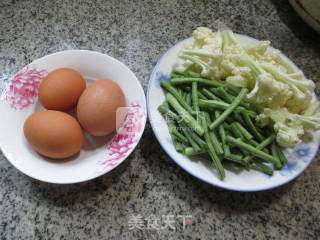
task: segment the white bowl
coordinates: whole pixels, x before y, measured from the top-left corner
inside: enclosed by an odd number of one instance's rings
[[[160,59],[154,68],[150,76],[147,93],[147,105],[149,120],[156,137],[163,148],[172,159],[181,167],[193,176],[210,184],[226,189],[238,191],[259,191],[274,188],[282,185],[292,180],[302,173],[311,162],[317,152],[319,144],[319,132],[316,133],[313,141],[308,144],[299,144],[293,149],[287,150],[285,153],[290,163],[280,171],[275,171],[272,177],[254,170],[237,172],[226,170],[226,178],[222,181],[216,176],[216,173],[209,162],[199,158],[188,158],[177,152],[174,147],[165,121],[157,110],[157,108],[165,99],[164,93],[159,84],[160,80],[164,80],[169,79],[169,74],[173,66],[177,61],[177,56],[184,44],[191,41],[191,37],[178,43],[169,49]],[[254,43],[258,41],[246,36],[237,34],[237,36],[242,43]],[[289,59],[283,56],[295,69],[299,69]]]
[[[320,24],[319,20],[317,20],[316,16],[313,16],[303,5],[304,1],[299,0],[289,0],[290,3],[294,9],[303,20],[306,23],[316,31],[320,34]],[[314,3],[314,6],[308,6],[313,9],[314,13],[316,11],[318,11],[319,13],[320,9],[319,7],[320,5],[318,2],[316,6]],[[305,1],[307,3],[309,2],[310,4],[310,1]]]
[[[31,177],[46,182],[62,184],[76,183],[92,179],[102,175],[112,170],[125,160],[137,145],[143,133],[146,121],[146,105],[144,92],[139,82],[133,72],[121,62],[105,54],[92,51],[80,50],[71,50],[51,54],[36,60],[28,65],[13,76],[8,85],[6,90],[1,94],[0,109],[1,120],[0,129],[0,146],[2,151],[7,158],[18,170]],[[39,84],[42,78],[48,72],[61,67],[67,67],[72,68],[80,72],[84,77],[88,83],[96,79],[112,79],[119,85],[125,94],[128,110],[124,123],[114,136],[110,137],[108,141],[105,139],[99,139],[87,138],[87,150],[82,149],[79,155],[68,161],[58,163],[49,161],[35,152],[26,141],[23,135],[23,125],[26,118],[35,111],[38,111],[42,108],[37,100],[37,96]]]

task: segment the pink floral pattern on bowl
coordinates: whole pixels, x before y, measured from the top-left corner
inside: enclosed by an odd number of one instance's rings
[[[40,83],[43,78],[48,72],[44,70],[40,70],[29,68],[25,68],[20,71],[14,75],[6,91],[5,98],[9,103],[12,108],[20,110],[24,109],[35,103],[38,95],[38,91]]]
[[[103,166],[112,168],[117,165],[127,156],[128,156],[132,149],[138,141],[141,133],[143,131],[146,115],[141,105],[136,103],[131,103],[128,108],[125,116],[123,125],[118,129],[117,133],[110,142],[108,142],[106,146],[107,154],[107,159],[102,162]]]

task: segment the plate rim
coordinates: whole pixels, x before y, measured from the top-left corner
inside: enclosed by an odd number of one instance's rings
[[[157,68],[161,61],[166,55],[172,49],[177,45],[193,37],[189,37],[184,39],[183,39],[176,42],[164,52],[161,55],[159,59],[152,69],[148,79],[147,93],[146,95],[147,107],[147,111],[150,125],[157,140],[160,145],[167,155],[180,167],[186,172],[195,178],[200,180],[212,186],[221,188],[221,189],[233,191],[238,192],[260,192],[274,189],[284,185],[294,180],[300,176],[310,165],[314,160],[318,152],[320,146],[318,143],[317,151],[312,155],[311,159],[304,167],[300,169],[300,171],[288,178],[284,181],[280,183],[274,185],[261,188],[239,189],[221,185],[210,182],[204,178],[201,177],[201,175],[198,176],[192,173],[185,168],[184,165],[175,160],[175,158],[166,148],[160,139],[159,134],[158,136],[157,128],[153,125],[153,121],[151,121],[151,110],[149,98],[150,96],[151,81]],[[281,55],[293,65],[298,69],[299,69],[297,65],[291,60],[281,51]],[[239,35],[256,41],[260,41],[259,40],[244,34],[234,33],[236,36]]]

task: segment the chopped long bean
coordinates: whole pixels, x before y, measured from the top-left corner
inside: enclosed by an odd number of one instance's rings
[[[204,148],[206,146],[206,142],[199,137],[195,132],[190,129],[189,128],[189,132],[194,141],[201,147]]]
[[[235,99],[233,98],[227,93],[223,87],[218,87],[216,91],[223,100],[229,103],[233,103],[231,102]]]
[[[264,140],[264,137],[262,135],[257,129],[254,125],[251,119],[247,113],[243,112],[243,118],[246,124],[246,125],[248,128],[258,141],[260,141],[260,142]]]
[[[168,123],[169,133],[173,136],[179,141],[183,143],[189,144],[188,143],[188,139],[182,134],[177,130],[176,125],[175,125],[173,120],[169,119],[166,119],[167,125]]]
[[[178,101],[171,93],[167,93],[166,98],[169,103],[177,112],[180,116],[182,120],[198,134],[201,136],[204,134],[204,131],[201,125],[194,119],[192,115],[191,115],[180,105]]]
[[[222,123],[218,128],[218,131],[220,138],[223,150],[224,148],[225,150],[226,139],[226,135],[225,131],[224,126]],[[218,111],[216,111],[215,114],[215,118],[218,118],[220,116],[220,112]]]
[[[261,150],[265,148],[269,145],[274,141],[274,137],[272,134],[271,136],[267,138],[257,146],[256,147],[257,150]],[[246,156],[244,159],[244,161],[248,163],[249,162],[253,159],[253,156]]]
[[[258,157],[269,162],[275,162],[275,161],[274,157],[260,150],[259,150],[251,145],[247,144],[242,141],[238,139],[236,139],[230,136],[227,136],[226,141],[227,139],[227,142],[244,150],[252,154],[253,155]]]
[[[254,137],[249,133],[251,132],[249,132],[238,122],[235,123],[235,124],[238,129],[244,137],[245,139],[250,140]]]
[[[182,121],[181,117],[180,117],[175,113],[170,110],[169,107],[168,103],[166,101],[158,107],[159,112],[164,116],[166,120],[174,120],[177,122],[179,122],[179,125],[183,128],[188,128]],[[206,144],[196,133],[191,130],[189,132],[194,140],[200,147],[204,147]]]
[[[242,124],[244,123],[244,122],[241,116],[241,112],[237,111],[235,111],[234,110],[233,115],[236,121]]]
[[[266,165],[261,162],[257,161],[253,163],[253,167],[262,172],[267,174],[268,175],[272,176],[273,174],[273,169]]]
[[[209,133],[209,131],[207,123],[205,118],[206,117],[201,114],[200,117],[204,131],[204,137],[207,144],[207,148],[210,156],[213,162],[213,164],[215,168],[216,169],[220,179],[223,180],[225,176],[225,172],[220,160],[217,154],[214,149]]]
[[[219,126],[234,110],[239,104],[246,95],[248,91],[246,88],[243,88],[235,99],[225,111],[210,125],[210,129],[212,130]]]
[[[189,105],[187,102],[187,92],[184,92],[183,90],[182,95],[183,99],[185,100],[188,105]]]
[[[222,155],[224,152],[223,148],[221,144],[218,139],[214,130],[210,130],[212,131],[209,131],[209,134],[213,144],[213,146],[215,150],[218,155]],[[210,125],[212,121],[211,122],[210,116],[206,111],[204,114],[207,124]],[[215,119],[215,117],[212,118]]]
[[[192,100],[191,93],[187,93],[186,98],[186,100],[187,104],[191,106],[192,104]]]
[[[222,124],[226,130],[230,131],[231,129],[231,128],[230,124],[229,124],[225,122]]]
[[[202,149],[198,151],[197,152],[194,148],[190,147],[186,147],[188,148],[185,148],[184,153],[186,156],[192,156],[202,154],[207,152],[207,151],[206,149]]]
[[[194,77],[198,78],[201,77],[200,74],[196,73],[197,72],[189,71],[181,72],[176,69],[173,69],[170,75],[172,79],[173,78],[189,77]],[[175,76],[177,77],[174,77]]]
[[[231,95],[236,96],[238,93],[238,91],[234,89],[234,88],[229,85],[224,86],[226,87],[227,92]]]
[[[224,156],[228,156],[227,155],[231,154],[230,148],[226,143],[224,150]]]
[[[174,134],[175,131],[177,131],[173,121],[172,119],[166,119],[166,121],[168,125],[169,131],[169,135],[170,133],[173,142],[174,148],[175,146],[176,151],[182,153],[184,148],[182,142],[181,144],[181,139],[178,139],[177,135]],[[184,136],[182,136],[182,141],[185,140]],[[165,104],[161,105],[166,109]]]
[[[171,112],[168,107],[166,102],[165,102],[159,106],[158,109],[163,116],[164,116],[168,126],[170,135],[177,140],[184,143],[188,143],[188,139],[176,129],[176,125],[174,123],[173,119],[176,118],[175,120],[179,118],[176,114],[172,112],[172,118],[170,118],[168,117],[168,113]]]
[[[187,84],[191,84],[192,82],[196,82],[200,84],[208,86],[215,87],[223,86],[225,84],[221,82],[216,80],[212,80],[201,78],[186,77],[182,77],[180,78],[173,78],[171,79],[171,83],[174,85]]]
[[[171,72],[170,77],[171,78],[179,78],[184,76],[174,72]]]
[[[172,78],[176,77],[180,77],[185,76],[184,73],[182,73],[178,71],[175,69],[173,69],[170,74],[171,79]]]
[[[176,137],[176,139],[183,143],[188,144],[189,142],[187,138],[182,134],[174,127],[169,127],[169,132]]]
[[[191,87],[189,86],[181,86],[181,90],[182,89],[187,92],[190,92],[191,91]]]
[[[214,88],[210,89],[212,92],[216,94],[221,98],[228,103],[232,103],[236,97],[237,96],[234,96],[230,94],[226,91],[224,87],[219,87],[215,89]],[[243,101],[240,101],[242,102],[238,105],[245,107],[245,108],[249,108],[250,106],[249,104]]]
[[[176,120],[174,121],[179,121],[180,119],[180,117],[175,113],[165,106],[166,105],[161,104],[158,108],[158,111],[163,115],[166,120],[169,119]]]
[[[195,141],[190,133],[189,128],[182,126],[181,129],[188,141],[192,147],[195,151],[200,151],[201,149],[200,147]]]
[[[190,114],[193,114],[193,111],[190,105],[189,106],[179,93],[176,88],[175,88],[167,81],[161,81],[160,83],[161,87],[163,87],[165,89],[175,97],[179,103],[180,104],[181,104],[183,108],[187,110]]]
[[[230,153],[230,154],[225,155],[225,158],[233,162],[240,163],[238,164],[243,164],[242,160],[243,158],[241,155],[235,154]]]
[[[224,152],[222,147],[214,131],[211,131],[210,134],[211,139],[217,153],[217,154],[222,155]]]
[[[289,164],[288,163],[288,161],[285,155],[279,146],[276,146],[278,153],[278,155],[282,164],[283,165]]]
[[[234,137],[243,139],[243,136],[241,132],[238,128],[236,124],[236,122],[234,122],[230,124],[230,129],[233,134]]]
[[[165,102],[159,106],[158,109],[160,113],[164,116],[166,120],[174,120],[178,122],[179,122],[180,125],[182,125],[182,127],[187,128],[187,126],[181,122],[182,120],[177,114],[173,112],[166,106]],[[196,133],[191,130],[190,129],[190,133],[195,142],[201,147],[203,147],[206,145],[205,141],[202,140]]]
[[[200,101],[200,99],[204,100],[208,100],[208,98],[200,92],[198,90],[197,94]]]
[[[197,82],[193,82],[192,85],[192,102],[194,110],[194,111],[199,112],[198,97],[197,93],[198,89]]]
[[[280,159],[276,145],[276,144],[274,141],[271,146],[271,152],[273,157],[275,161],[274,162],[275,169],[277,169],[278,170],[282,168],[281,160]]]
[[[168,105],[166,101],[165,101],[160,105],[159,105],[157,109],[158,109],[158,111],[162,114],[166,114],[169,109]]]
[[[212,109],[225,110],[227,109],[232,105],[221,101],[213,100],[209,100],[201,99],[202,97],[199,100],[199,107],[205,109]],[[256,117],[257,114],[254,111],[248,110],[240,106],[234,109],[236,113],[237,112],[242,113],[242,112],[247,114],[252,117]],[[203,96],[203,94],[200,95]],[[198,94],[200,97],[199,93]]]
[[[202,88],[201,91],[201,93],[209,99],[215,100],[222,101],[221,99],[216,96],[211,92],[205,88]]]
[[[185,148],[184,148],[183,144],[182,144],[173,136],[172,138],[173,144],[177,152],[182,153],[183,153]]]
[[[198,78],[201,77],[200,74],[197,73],[192,71],[187,71],[185,74],[186,76]]]
[[[260,144],[258,142],[251,138],[251,139],[248,140],[249,143],[255,147],[256,147]],[[264,149],[264,152],[268,151],[266,150],[268,149]]]
[[[243,156],[240,154],[231,153],[230,148],[227,144],[224,147],[224,158],[229,160],[240,164],[244,166],[245,168],[246,166],[246,165],[244,161],[243,160]]]
[[[234,137],[237,138],[238,138],[244,141],[245,139],[242,133],[239,129],[237,125],[237,122],[234,122],[230,124],[230,129],[233,134]],[[246,155],[248,155],[248,152],[246,150],[242,149],[239,150]]]

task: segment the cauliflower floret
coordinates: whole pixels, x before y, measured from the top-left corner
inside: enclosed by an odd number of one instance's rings
[[[305,79],[305,77],[302,71],[298,70],[300,71],[298,71],[288,74],[288,76],[292,78],[297,80],[301,80]]]
[[[213,33],[211,29],[204,27],[198,27],[193,33],[194,42],[193,44],[193,48],[201,48],[205,46],[206,45],[214,43],[215,33]]]
[[[260,74],[257,80],[256,80],[258,84],[257,85],[258,87],[256,92],[254,92],[254,96],[248,96],[248,97],[252,103],[253,102],[259,109],[267,107],[270,108],[276,108],[280,106],[284,106],[289,98],[292,96],[292,92],[289,87],[289,86],[280,82],[275,81],[269,74]],[[253,92],[250,93],[253,94]]]
[[[257,58],[261,58],[260,57],[265,55],[269,46],[270,46],[270,41],[260,41],[256,44],[245,45],[243,46],[245,50],[248,54]]]
[[[292,97],[287,101],[286,105],[287,107],[291,112],[298,113],[305,111],[306,109],[309,105],[311,101],[312,97],[312,93],[315,87],[315,84],[310,80],[303,78],[305,79],[298,80],[294,78],[290,77],[292,76],[281,71],[271,64],[263,63],[261,65],[263,69],[272,75],[276,80],[285,84],[289,86],[291,89],[293,93]]]
[[[283,147],[292,147],[301,142],[301,140],[300,138],[304,135],[304,131],[302,126],[296,126],[295,128],[289,127],[283,123],[281,122],[274,124],[274,129],[277,133],[276,140],[279,145]]]
[[[249,88],[249,82],[248,78],[246,78],[240,75],[233,75],[235,76],[230,76],[226,78],[226,80],[227,84],[228,84],[234,87],[241,88]]]
[[[312,96],[310,92],[307,92],[302,95],[298,94],[293,94],[291,98],[289,98],[285,105],[290,112],[295,113],[301,113],[305,111],[307,109],[311,102],[312,98]]]
[[[238,62],[239,56],[243,53],[243,49],[237,44],[234,44],[233,42],[227,41],[229,42],[224,42],[222,59],[221,62],[220,66],[223,78],[226,78],[230,76],[236,75],[240,75],[243,77],[248,77],[247,75],[250,71],[249,67],[243,66],[239,66]],[[223,37],[226,38],[226,36]]]
[[[190,68],[194,68],[199,69],[199,73],[204,77],[215,79],[221,79],[223,74],[220,68],[220,64],[222,59],[222,42],[221,37],[219,32],[213,33],[210,29],[203,27],[199,27],[194,31],[193,36],[193,42],[186,45],[179,54],[179,58],[183,60],[178,62],[175,67],[178,71],[181,70],[186,70]],[[183,62],[186,61],[186,63]]]
[[[267,115],[263,112],[261,114],[257,115],[256,120],[257,124],[261,127],[265,127],[269,125],[269,126],[273,124],[273,123],[269,116]]]
[[[188,70],[189,67],[192,66],[193,62],[189,60],[183,59],[180,58],[174,66],[174,69],[177,71],[182,73]]]
[[[292,147],[298,143],[300,143],[304,136],[310,136],[312,132],[320,129],[320,117],[319,113],[314,115],[310,116],[301,115],[289,112],[287,108],[281,108],[274,110],[269,108],[265,108],[263,112],[256,118],[257,122],[262,126],[273,124],[273,127],[277,135],[276,138],[279,145],[285,147]]]

